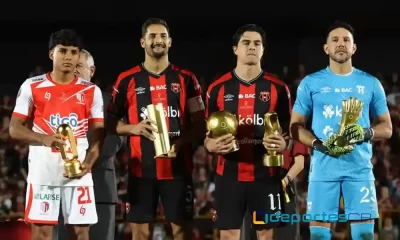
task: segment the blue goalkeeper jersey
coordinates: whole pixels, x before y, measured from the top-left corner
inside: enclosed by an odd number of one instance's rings
[[[292,111],[307,117],[312,117],[312,131],[316,137],[323,140],[327,140],[330,135],[338,132],[342,114],[342,100],[346,100],[351,97],[356,98],[365,103],[358,124],[365,128],[370,126],[370,116],[374,118],[387,112],[388,110],[384,89],[378,79],[354,67],[352,72],[346,75],[338,75],[333,73],[328,66],[327,68],[307,76],[302,80],[297,90],[297,97]],[[354,150],[350,153],[336,158],[332,157],[318,151],[312,151],[309,181],[374,180],[371,161],[372,153],[372,146],[370,142],[366,142],[355,146]]]

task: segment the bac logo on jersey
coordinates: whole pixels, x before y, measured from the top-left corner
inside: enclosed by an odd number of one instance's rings
[[[173,91],[175,93],[179,93],[181,91],[181,87],[179,83],[171,83],[171,91]]]
[[[255,94],[239,94],[238,97],[240,99],[244,99],[242,98],[247,99],[254,99],[255,98]]]
[[[52,115],[54,114],[50,115],[50,122],[51,126],[57,127],[62,124],[68,124],[73,128],[77,127],[78,125],[78,115],[75,113],[70,113],[68,117],[61,117],[60,114],[56,113],[58,114]]]
[[[263,92],[260,92],[260,99],[264,102],[266,102],[270,100],[270,92],[266,92],[267,91]]]

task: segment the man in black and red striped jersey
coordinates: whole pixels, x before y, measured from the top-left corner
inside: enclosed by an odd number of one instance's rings
[[[281,168],[268,168],[263,165],[263,155],[267,153],[266,149],[282,152],[290,145],[283,136],[264,136],[265,129],[263,117],[266,112],[273,111],[277,112],[283,132],[287,134],[289,125],[291,109],[290,94],[287,85],[261,69],[261,58],[264,52],[266,34],[261,27],[254,25],[245,25],[238,29],[233,38],[233,50],[237,58],[237,65],[234,70],[224,75],[211,84],[207,92],[207,116],[217,111],[224,110],[234,113],[239,117],[239,125],[236,137],[240,145],[240,151],[228,153],[232,146],[233,136],[228,135],[214,139],[207,135],[204,143],[209,152],[217,154],[218,158],[216,169],[215,211],[215,227],[221,230],[221,239],[240,239],[240,228],[247,207],[251,212],[258,210],[273,214],[282,211],[282,189],[281,178],[277,173]],[[278,223],[270,223],[266,225],[257,225],[259,239],[269,239],[273,236],[271,228],[278,226]]]
[[[190,224],[193,216],[192,158],[192,143],[204,137],[205,131],[205,117],[204,106],[201,96],[202,92],[196,77],[189,71],[181,69],[169,63],[168,58],[168,50],[171,46],[171,40],[167,23],[160,19],[149,19],[143,24],[142,31],[141,45],[145,51],[145,59],[144,63],[120,74],[114,86],[113,99],[107,111],[114,119],[108,126],[109,130],[118,134],[128,136],[129,152],[129,169],[130,173],[128,187],[127,219],[131,224],[133,239],[148,239],[149,231],[149,224],[155,219],[160,196],[166,220],[172,223],[174,239],[192,239]],[[178,156],[174,159],[156,158],[153,141],[155,128],[151,125],[155,123],[148,119],[147,105],[163,103],[170,138]],[[126,123],[119,120],[126,119]]]

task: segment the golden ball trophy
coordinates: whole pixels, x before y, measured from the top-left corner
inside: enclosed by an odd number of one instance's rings
[[[231,135],[236,136],[239,124],[238,120],[235,115],[229,112],[225,111],[219,111],[212,114],[211,114],[207,121],[207,130],[209,131],[212,138],[216,138],[229,134],[233,134]],[[239,144],[236,139],[234,139],[232,144],[233,144],[232,150],[229,152],[234,152],[239,150]]]
[[[275,135],[280,135],[281,133],[281,129],[277,113],[273,112],[269,112],[264,115],[265,132],[264,136]],[[283,166],[284,162],[284,158],[282,154],[278,153],[277,151],[267,150],[267,154],[264,155],[264,166],[271,167],[278,167]]]
[[[169,135],[164,108],[162,102],[155,105],[151,104],[147,106],[147,110],[149,119],[150,119],[156,123],[157,132],[153,133],[155,137],[154,141],[155,153],[155,158],[176,158],[176,153],[172,147],[170,143]]]
[[[70,146],[72,153],[72,158],[67,158],[67,153],[66,146],[64,145],[58,147],[60,151],[62,158],[64,161],[64,172],[65,174],[68,178],[75,177],[81,173],[82,172],[81,167],[81,163],[78,159],[78,152],[77,147],[73,133],[73,129],[67,124],[62,124],[57,127],[56,133],[61,134],[64,140],[68,139],[70,144]]]
[[[339,147],[343,147],[347,145],[349,145],[347,144],[342,136],[346,126],[356,124],[359,119],[360,119],[364,103],[355,98],[350,97],[348,100],[343,100],[342,103],[342,116],[339,129],[338,136],[336,143]]]

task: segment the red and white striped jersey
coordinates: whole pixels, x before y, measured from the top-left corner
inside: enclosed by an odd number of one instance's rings
[[[33,122],[32,130],[37,133],[53,135],[60,124],[69,124],[73,129],[77,144],[79,159],[82,162],[85,158],[88,145],[88,141],[86,135],[88,128],[88,124],[94,121],[104,121],[103,100],[101,90],[94,84],[80,78],[76,78],[69,84],[58,84],[52,80],[50,74],[46,74],[27,79],[21,86],[17,96],[16,105],[14,109],[13,116],[24,118],[32,118]],[[90,173],[77,180],[70,180],[63,177],[64,165],[60,152],[54,149],[40,145],[29,145],[29,162],[28,183],[55,186],[93,186],[93,181]],[[72,157],[72,152],[68,150],[69,157]],[[66,145],[69,146],[68,140]]]

